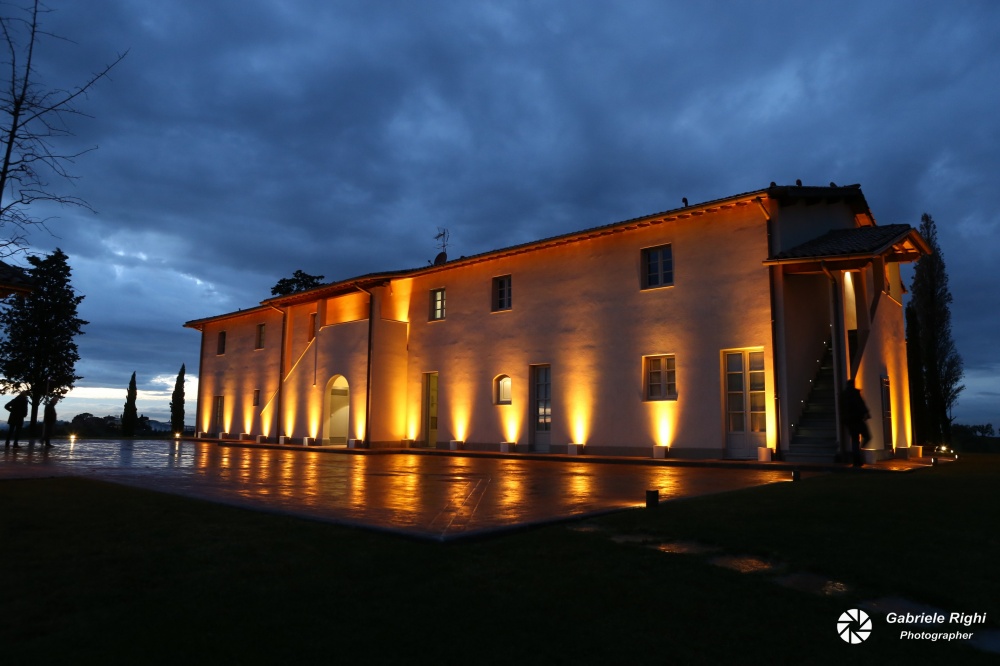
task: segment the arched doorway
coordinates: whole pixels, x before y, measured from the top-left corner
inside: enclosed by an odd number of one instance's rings
[[[324,443],[332,445],[347,445],[349,424],[350,400],[348,381],[341,375],[336,375],[329,380],[326,388],[324,405],[323,434]]]

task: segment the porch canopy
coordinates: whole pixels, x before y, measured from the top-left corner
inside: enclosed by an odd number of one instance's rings
[[[931,252],[927,243],[914,228],[906,224],[893,224],[882,226],[865,226],[856,228],[832,230],[816,238],[779,253],[765,261],[764,265],[781,265],[786,273],[808,273],[823,272],[823,266],[838,270],[849,270],[862,268],[878,257],[886,262],[901,263],[916,261],[923,255]]]

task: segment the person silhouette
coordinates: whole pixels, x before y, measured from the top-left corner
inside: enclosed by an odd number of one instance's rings
[[[9,411],[10,415],[8,419],[8,429],[4,448],[9,448],[12,436],[14,441],[14,449],[19,447],[18,442],[23,423],[28,410],[28,401],[26,393],[21,393],[5,405],[5,409]]]
[[[870,441],[871,437],[869,429],[865,421],[871,418],[869,410],[859,390],[854,385],[853,381],[848,380],[842,395],[842,419],[850,437],[852,450],[852,463],[854,467],[861,467],[863,463],[861,448]]]
[[[55,425],[57,416],[55,408],[56,398],[50,398],[45,407],[43,418],[43,435],[42,440],[45,447],[51,447],[50,441]]]

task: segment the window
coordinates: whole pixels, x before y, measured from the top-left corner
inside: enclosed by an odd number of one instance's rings
[[[255,350],[263,349],[264,345],[265,326],[266,325],[262,323],[257,325],[256,331],[255,344]]]
[[[446,312],[445,293],[445,288],[431,290],[430,295],[430,310],[429,317],[431,321],[444,320]]]
[[[495,404],[500,405],[508,405],[512,403],[511,392],[511,378],[506,375],[499,375],[494,381],[494,396]]]
[[[253,393],[253,397],[252,406],[259,406],[260,402],[260,389],[254,389]]]
[[[224,396],[214,396],[213,401],[211,421],[211,432],[217,435],[224,432],[223,418],[224,412]]]
[[[656,400],[677,399],[675,356],[671,355],[659,355],[643,357],[644,366],[645,394],[645,400]]]
[[[310,342],[315,338],[317,329],[318,317],[318,313],[310,313],[310,324],[308,338]]]
[[[672,248],[670,244],[642,250],[642,289],[651,289],[673,285],[673,275]]]
[[[534,434],[551,432],[552,426],[551,374],[551,367],[547,365],[541,366],[532,366],[534,383],[533,399],[534,403]]]
[[[506,275],[493,278],[492,289],[492,312],[510,310],[512,306],[511,287],[511,275]]]
[[[217,348],[217,354],[222,356],[225,352],[226,348],[226,331],[220,331],[218,335]]]

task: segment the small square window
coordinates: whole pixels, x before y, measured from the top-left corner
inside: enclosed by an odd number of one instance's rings
[[[651,289],[669,286],[673,286],[673,271],[672,246],[669,244],[661,246],[643,249],[641,257],[642,263],[642,289]]]
[[[434,321],[445,319],[446,311],[445,288],[431,290],[430,295],[430,307],[429,320]]]
[[[493,278],[492,285],[492,306],[491,308],[493,312],[509,310],[512,308],[512,298],[511,289],[512,283],[510,274]]]
[[[220,331],[218,335],[217,344],[217,354],[222,355],[226,352],[226,331]]]
[[[676,399],[677,393],[675,356],[671,355],[659,355],[643,357],[644,393],[646,400],[657,400]]]
[[[263,349],[264,345],[265,333],[265,324],[262,323],[257,325],[256,331],[255,344],[255,349]]]

